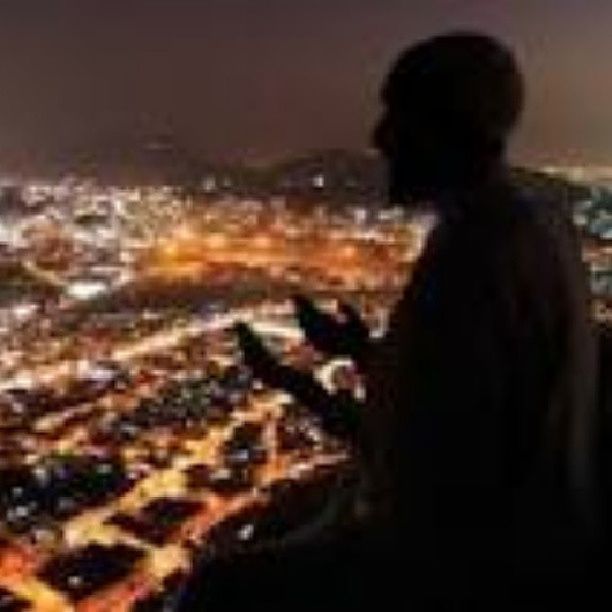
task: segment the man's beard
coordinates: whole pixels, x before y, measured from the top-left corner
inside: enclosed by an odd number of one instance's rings
[[[388,203],[391,206],[398,206],[416,212],[427,212],[432,209],[431,196],[425,188],[420,188],[412,181],[408,180],[408,172],[403,168],[399,166],[393,166],[390,162],[387,167],[388,185],[387,193]]]

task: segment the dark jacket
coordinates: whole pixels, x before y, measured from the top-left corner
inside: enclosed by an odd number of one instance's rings
[[[382,540],[422,575],[416,582],[452,597],[478,589],[484,579],[544,582],[572,574],[583,563],[597,536],[597,503],[593,475],[596,363],[585,271],[572,221],[563,203],[531,198],[503,183],[471,194],[446,207],[390,320],[388,332],[372,361],[363,434],[366,441],[365,465],[370,465],[370,498],[382,532]]]

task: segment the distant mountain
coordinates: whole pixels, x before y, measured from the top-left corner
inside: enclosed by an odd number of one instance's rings
[[[384,193],[384,170],[382,164],[374,155],[340,150],[317,151],[266,164],[224,163],[210,162],[205,155],[170,132],[164,132],[151,136],[136,135],[122,137],[121,141],[99,142],[89,151],[76,154],[70,164],[65,165],[64,173],[94,177],[106,182],[125,184],[169,184],[201,191],[211,195],[228,194],[247,197],[267,197],[273,195],[283,195],[295,201],[315,202],[354,203],[380,202]]]
[[[138,184],[172,184],[201,194],[213,196],[226,195],[261,198],[277,195],[286,197],[290,203],[312,203],[378,205],[386,201],[386,181],[384,164],[376,154],[338,149],[314,151],[266,164],[233,163],[221,164],[209,161],[203,153],[180,138],[169,129],[152,136],[140,134],[124,136],[120,142],[111,139],[92,148],[92,153],[80,154],[70,168],[74,173],[92,176],[111,182]],[[526,189],[573,201],[587,196],[588,188],[575,185],[566,180],[530,170],[520,168],[513,171],[514,180]]]
[[[277,192],[290,197],[341,204],[345,203],[362,204],[383,202],[385,195],[385,169],[379,157],[370,154],[350,152],[342,150],[330,150],[315,152],[281,162],[273,169],[274,177],[274,188]]]

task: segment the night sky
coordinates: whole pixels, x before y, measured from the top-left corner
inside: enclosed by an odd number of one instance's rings
[[[431,34],[458,28],[478,29],[498,35],[515,48],[528,76],[529,110],[515,144],[513,157],[524,162],[612,162],[612,2],[608,0],[99,0],[0,0],[0,171],[15,168],[41,170],[78,155],[111,146],[128,147],[160,132],[173,132],[185,146],[212,159],[264,160],[287,154],[328,147],[364,148],[378,109],[377,90],[390,62],[403,46]]]

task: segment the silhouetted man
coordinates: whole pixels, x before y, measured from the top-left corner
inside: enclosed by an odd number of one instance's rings
[[[576,236],[565,203],[532,198],[511,185],[505,161],[506,141],[520,114],[523,100],[522,80],[511,54],[497,43],[483,36],[451,35],[424,42],[401,55],[382,92],[386,109],[374,139],[389,163],[392,199],[402,202],[429,200],[441,218],[391,319],[389,331],[369,374],[369,409],[364,414],[364,434],[371,437],[374,497],[390,503],[383,511],[394,538],[401,533],[409,554],[443,593],[469,596],[485,580],[502,583],[515,574],[518,582],[532,581],[562,591],[564,585],[584,579],[582,572],[596,533],[596,504],[593,477],[593,453],[595,414],[595,349],[585,277]]]
[[[587,291],[577,240],[563,203],[534,199],[511,185],[506,164],[506,144],[523,108],[523,83],[512,55],[496,41],[479,34],[451,34],[427,40],[403,52],[382,89],[384,112],[373,139],[388,163],[391,201],[408,207],[426,202],[440,218],[393,313],[386,336],[378,345],[371,344],[355,312],[345,306],[343,323],[322,313],[303,297],[296,301],[298,316],[308,338],[321,350],[352,355],[366,376],[368,395],[363,409],[347,404],[345,411],[312,380],[278,363],[246,326],[238,329],[243,350],[256,375],[270,384],[284,387],[322,416],[324,424],[353,442],[362,467],[361,501],[369,509],[363,550],[362,583],[373,579],[375,567],[387,575],[378,586],[432,607],[480,602],[495,610],[511,603],[544,605],[555,594],[575,594],[592,554],[597,533],[596,494],[592,474],[595,360]],[[527,595],[534,585],[539,594]]]

